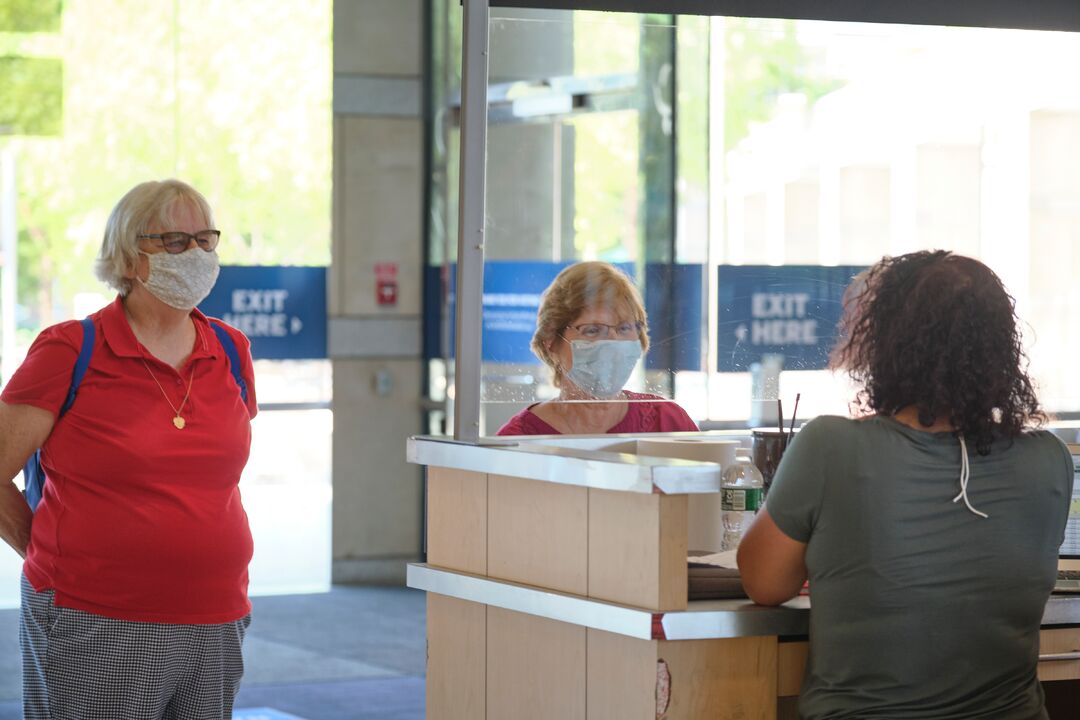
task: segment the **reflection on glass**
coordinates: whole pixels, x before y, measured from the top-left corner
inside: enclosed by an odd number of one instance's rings
[[[1080,378],[1064,360],[1080,350],[1072,315],[1080,296],[1073,281],[1080,264],[1075,251],[1080,205],[1080,89],[1067,77],[1080,58],[1080,39],[1075,34],[934,27],[877,26],[818,22],[726,19],[713,26],[727,39],[724,78],[713,78],[713,111],[726,113],[724,167],[712,169],[714,183],[722,172],[723,199],[711,209],[724,217],[717,263],[760,265],[868,265],[882,257],[920,249],[945,249],[980,259],[996,271],[1015,296],[1020,317],[1028,322],[1024,338],[1045,405],[1059,414],[1080,411]],[[825,412],[845,414],[853,392],[846,380],[786,359],[779,390],[786,402],[800,391],[806,418]],[[725,373],[710,377],[710,418],[746,418],[745,381]],[[787,268],[775,267],[779,281]]]
[[[650,291],[649,263],[668,263],[674,254],[674,137],[673,114],[674,28],[666,16],[500,9],[491,21],[487,209],[482,402],[485,432],[493,433],[526,406],[562,396],[563,392],[529,347],[542,294],[558,273],[578,261],[600,260],[612,263],[633,279],[639,296]],[[633,369],[616,387],[670,395],[672,373],[662,352],[643,362],[619,360]],[[665,351],[670,333],[665,313],[650,318],[650,330]],[[612,353],[621,346],[601,342],[578,353]]]
[[[625,389],[640,359],[649,349],[648,325],[644,305],[632,280],[612,264],[595,261],[574,264],[562,271],[542,295],[530,348],[553,375],[552,382],[559,395],[521,410],[501,427],[499,435],[589,434],[692,431],[698,428],[679,406],[654,394],[636,392]]]

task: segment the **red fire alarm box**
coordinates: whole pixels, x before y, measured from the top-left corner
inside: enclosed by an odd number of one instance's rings
[[[376,301],[378,306],[393,306],[397,304],[398,290],[398,263],[377,263],[374,265],[376,282]]]

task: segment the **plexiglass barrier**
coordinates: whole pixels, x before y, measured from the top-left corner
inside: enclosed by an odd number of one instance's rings
[[[939,248],[978,258],[997,272],[1015,300],[1033,373],[1046,409],[1067,416],[1080,411],[1080,380],[1070,362],[1080,348],[1071,329],[1080,294],[1075,282],[1080,264],[1080,86],[1069,78],[1080,59],[1080,39],[1069,33],[731,18],[677,18],[598,12],[492,11],[482,407],[487,435],[524,408],[567,394],[552,382],[574,353],[538,358],[531,346],[543,292],[566,266],[589,261],[606,262],[630,279],[644,302],[650,346],[622,387],[675,401],[699,422],[775,424],[777,399],[783,400],[789,419],[796,394],[800,395],[799,417],[848,412],[855,390],[846,376],[826,370],[844,290],[855,274],[885,255]],[[453,263],[456,134],[451,71],[443,127],[446,167],[441,258]],[[563,325],[554,349],[581,338]],[[606,324],[634,319],[623,311]]]

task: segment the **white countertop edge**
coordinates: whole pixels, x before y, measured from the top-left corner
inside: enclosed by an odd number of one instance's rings
[[[444,569],[422,564],[410,564],[407,569],[407,585],[413,588],[554,620],[641,639],[692,640],[778,635],[806,635],[808,625],[808,605],[795,600],[792,605],[773,608],[758,606],[747,600],[725,600],[692,602],[686,611],[659,613],[612,603]],[[663,630],[662,636],[654,635],[654,623],[657,619]]]
[[[415,562],[407,566],[407,585],[412,588],[509,610],[641,639],[691,640],[765,636],[806,636],[809,632],[809,597],[800,596],[778,607],[759,606],[746,599],[699,601],[690,602],[686,611],[659,613],[603,601],[440,568]],[[1044,612],[1041,628],[1046,629],[1062,626],[1080,625],[1080,595],[1051,595]],[[654,637],[654,619],[663,627],[663,637]]]
[[[688,494],[719,492],[722,470],[718,464],[686,460],[641,456],[626,453],[546,445],[533,439],[487,439],[481,444],[460,442],[452,439],[417,436],[409,438],[407,446],[407,461],[415,464],[500,475],[601,489],[643,493]]]
[[[646,611],[498,580],[440,569],[423,564],[409,564],[407,568],[407,585],[412,588],[531,615],[642,639],[652,639],[653,613]]]

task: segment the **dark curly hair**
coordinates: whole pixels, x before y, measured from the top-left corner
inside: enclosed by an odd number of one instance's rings
[[[938,418],[946,417],[958,433],[973,442],[980,455],[989,454],[994,439],[1016,437],[1026,428],[1046,421],[1028,374],[1012,299],[994,272],[976,260],[938,249],[885,258],[857,277],[845,296],[840,339],[831,356],[832,367],[847,371],[862,387],[856,402],[862,409],[891,416],[907,406],[916,406],[920,424],[929,427]]]

